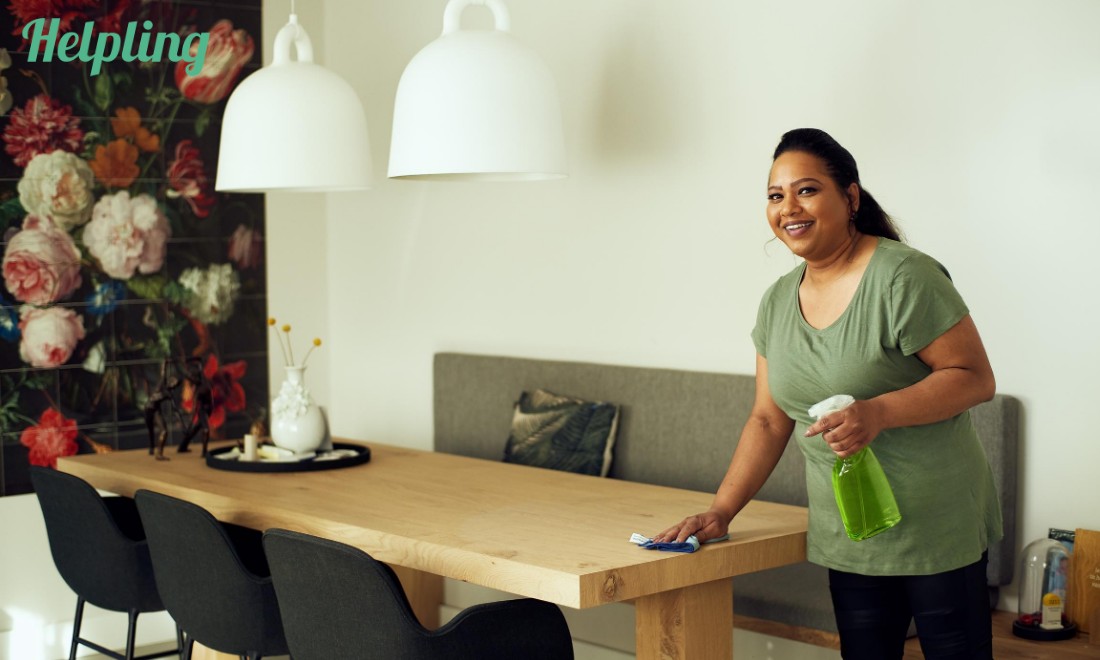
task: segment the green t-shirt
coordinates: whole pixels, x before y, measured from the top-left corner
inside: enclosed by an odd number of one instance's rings
[[[835,394],[849,394],[859,400],[908,387],[932,372],[915,354],[969,314],[943,266],[925,254],[898,242],[881,237],[849,306],[833,324],[819,331],[804,321],[797,295],[806,264],[798,266],[770,287],[761,303],[752,337],[759,354],[766,358],[771,395],[779,407],[796,422],[794,435],[805,458],[809,506],[808,558],[812,562],[842,571],[871,575],[926,575],[955,569],[978,561],[989,544],[1003,537],[1002,522],[992,474],[968,412],[937,423],[885,430],[871,444],[893,489],[903,520],[892,529],[857,543],[846,537],[832,490],[831,473],[836,457],[819,435],[804,439],[803,432],[812,422],[807,410],[815,403]]]

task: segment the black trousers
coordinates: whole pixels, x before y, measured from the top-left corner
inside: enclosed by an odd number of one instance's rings
[[[841,641],[841,655],[846,660],[889,660],[902,658],[907,631],[911,620],[915,620],[922,651],[928,660],[992,660],[991,615],[986,577],[987,553],[978,562],[955,570],[927,576],[868,576],[829,570],[830,588]]]

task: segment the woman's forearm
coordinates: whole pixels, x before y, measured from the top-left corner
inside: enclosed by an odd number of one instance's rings
[[[782,455],[793,430],[794,422],[786,417],[781,420],[760,416],[752,416],[745,426],[726,474],[717,492],[711,507],[730,520],[755,496],[775,467]]]
[[[869,400],[877,409],[884,429],[930,424],[954,417],[978,404],[991,399],[995,391],[995,382],[991,371],[985,374],[967,368],[952,367],[937,370],[912,386],[884,394]]]
[[[654,540],[683,542],[693,534],[701,543],[727,533],[730,521],[760,489],[780,459],[795,424],[771,399],[766,358],[758,354],[756,360],[756,393],[752,411],[743,429],[728,470],[708,511],[691,515],[654,536]]]

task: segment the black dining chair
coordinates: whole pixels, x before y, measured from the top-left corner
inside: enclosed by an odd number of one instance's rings
[[[574,657],[569,628],[558,606],[533,599],[510,600],[470,606],[437,630],[428,631],[417,620],[393,569],[360,550],[344,544],[287,530],[273,529],[264,533],[264,548],[270,563],[290,649],[294,660],[443,660],[478,659],[570,660]]]
[[[78,477],[44,467],[30,466],[30,476],[42,510],[53,561],[63,579],[78,597],[69,654],[69,660],[75,659],[78,646],[83,645],[116,660],[149,660],[179,653],[181,648],[135,657],[134,650],[138,614],[165,610],[157,590],[147,541],[134,501],[124,497],[101,497],[91,485]],[[128,613],[128,626],[124,653],[120,653],[80,637],[85,603],[108,610]],[[182,642],[177,629],[177,642]]]
[[[275,592],[264,555],[260,532],[219,522],[204,508],[175,497],[140,489],[135,498],[148,538],[157,585],[167,609],[186,635],[183,659],[189,660],[196,641],[213,650],[258,660],[263,657],[288,653]]]

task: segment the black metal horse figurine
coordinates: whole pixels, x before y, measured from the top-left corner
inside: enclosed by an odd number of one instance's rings
[[[154,389],[150,394],[143,406],[144,419],[149,433],[149,455],[155,455],[157,460],[168,460],[164,455],[164,449],[171,427],[170,416],[174,414],[182,427],[182,417],[175,399],[175,392],[180,388],[181,382],[179,378],[170,374],[172,360],[166,359],[161,364],[159,381]],[[167,413],[164,406],[168,407]]]
[[[205,375],[200,358],[192,357],[187,359],[184,377],[191,387],[193,406],[193,415],[191,424],[184,436],[177,450],[180,453],[188,452],[190,442],[195,435],[201,432],[202,436],[202,456],[206,457],[210,433],[209,418],[213,410],[213,389],[212,385]]]

